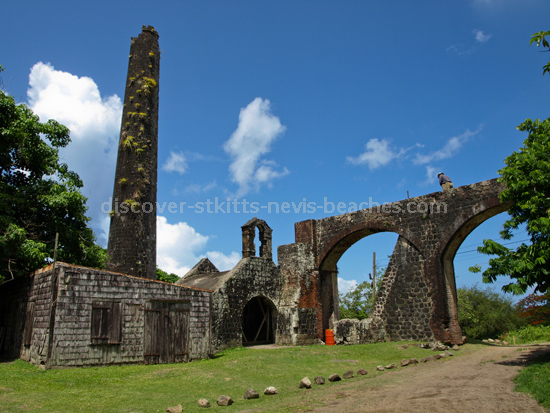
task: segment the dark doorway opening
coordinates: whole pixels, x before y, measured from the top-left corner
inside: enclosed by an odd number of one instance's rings
[[[243,339],[243,346],[249,345],[272,344],[275,342],[275,331],[276,309],[272,302],[268,298],[258,296],[251,299],[246,305],[243,311],[242,323]]]

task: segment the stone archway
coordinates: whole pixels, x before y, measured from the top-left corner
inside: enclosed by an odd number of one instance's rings
[[[302,221],[295,224],[295,243],[279,247],[278,253],[279,265],[289,288],[283,293],[292,299],[296,297],[298,322],[288,334],[295,334],[297,343],[305,341],[302,337],[314,334],[317,339],[324,339],[324,331],[337,316],[335,283],[337,275],[336,264],[347,248],[360,239],[377,232],[396,232],[399,237],[387,269],[384,283],[378,293],[374,311],[360,334],[359,341],[434,339],[458,345],[463,341],[456,313],[456,290],[452,260],[465,236],[482,221],[507,209],[510,205],[501,203],[498,196],[505,187],[494,179],[443,191],[368,208],[317,220]]]
[[[255,296],[244,306],[242,317],[242,321],[243,345],[271,344],[275,343],[275,337],[277,314],[277,310],[274,304],[268,298],[261,296]]]

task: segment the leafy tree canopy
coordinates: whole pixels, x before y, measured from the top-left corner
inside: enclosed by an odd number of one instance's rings
[[[499,171],[499,181],[505,184],[506,188],[500,195],[501,202],[509,202],[513,204],[508,211],[510,218],[505,222],[501,237],[506,240],[512,239],[514,230],[525,226],[531,241],[531,245],[523,244],[514,250],[492,240],[484,240],[484,246],[477,248],[481,253],[498,256],[489,260],[489,268],[483,272],[483,282],[493,283],[498,276],[507,275],[514,281],[503,287],[504,291],[519,294],[525,293],[529,287],[535,287],[535,291],[544,292],[548,290],[550,277],[550,118],[542,121],[528,119],[518,127],[518,131],[527,132],[528,136],[521,148],[505,159],[505,167]],[[541,32],[533,35],[531,41],[550,49],[550,45],[544,36],[550,36],[550,32]],[[550,61],[544,68],[543,73],[550,72]],[[478,266],[474,271],[480,271]]]
[[[86,199],[80,192],[82,182],[76,173],[69,170],[66,164],[60,163],[58,151],[70,143],[69,130],[54,120],[41,123],[38,117],[25,104],[16,104],[12,97],[0,90],[0,281],[26,274],[47,264],[53,258],[56,233],[60,235],[56,259],[71,263],[102,268],[107,257],[105,251],[95,243],[93,232],[87,225],[90,219],[86,215]]]

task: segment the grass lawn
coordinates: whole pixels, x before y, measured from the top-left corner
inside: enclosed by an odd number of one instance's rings
[[[0,411],[7,412],[26,410],[45,412],[72,412],[77,411],[110,412],[162,412],[168,407],[181,404],[184,412],[203,411],[196,402],[201,398],[209,399],[213,410],[220,409],[229,412],[250,409],[256,412],[294,412],[308,409],[314,403],[316,391],[321,396],[324,387],[315,385],[308,390],[298,388],[300,380],[307,375],[313,383],[314,376],[325,376],[326,386],[338,386],[345,382],[328,382],[329,375],[362,368],[368,371],[368,376],[355,376],[352,380],[367,380],[372,383],[380,373],[375,371],[376,365],[385,365],[395,362],[398,366],[402,358],[421,358],[434,354],[431,350],[422,349],[412,346],[410,342],[394,342],[347,346],[331,346],[283,347],[272,349],[237,348],[224,351],[212,359],[180,364],[119,366],[42,370],[20,360],[0,364]],[[216,399],[223,394],[229,395],[235,401],[232,406],[222,408],[216,405]],[[245,400],[243,395],[250,386],[261,394],[259,399]],[[269,386],[277,387],[279,395],[265,396],[262,391]],[[399,348],[406,345],[406,349]]]
[[[526,393],[531,394],[536,401],[546,408],[550,410],[550,354],[546,354],[536,359],[528,366],[522,369],[514,380],[516,384],[516,390]]]

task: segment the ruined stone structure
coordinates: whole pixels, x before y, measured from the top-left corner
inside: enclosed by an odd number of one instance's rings
[[[140,363],[153,364],[185,361],[207,357],[212,354],[210,331],[210,301],[211,291],[180,286],[173,284],[57,262],[37,271],[28,277],[22,277],[6,284],[0,291],[0,323],[6,334],[0,352],[6,356],[20,357],[34,364],[49,367],[83,366],[113,364]]]
[[[279,265],[283,278],[283,301],[288,309],[297,311],[297,335],[292,337],[292,330],[287,330],[292,343],[301,344],[300,335],[309,335],[313,329],[318,339],[323,339],[325,329],[334,328],[336,339],[357,343],[385,340],[437,340],[450,343],[462,343],[462,335],[457,319],[457,302],[453,260],[460,245],[470,232],[485,220],[506,210],[510,206],[500,203],[498,196],[503,187],[495,179],[461,187],[445,192],[440,192],[318,220],[303,221],[295,225],[295,243],[278,247]],[[387,269],[382,286],[378,292],[374,311],[370,318],[361,322],[339,321],[337,298],[337,262],[349,247],[359,240],[372,234],[385,231],[396,232],[399,237]]]
[[[225,348],[251,344],[275,343],[277,339],[278,331],[278,309],[281,305],[280,296],[282,289],[282,280],[278,269],[272,260],[271,229],[264,220],[253,218],[242,226],[243,257],[232,270],[221,272],[205,257],[176,284],[212,290],[212,346],[217,351]],[[256,248],[254,242],[256,231],[260,234],[259,256],[256,256]]]
[[[132,41],[114,189],[108,252],[112,258],[107,271],[57,263],[0,286],[0,354],[17,357],[50,367],[108,364],[177,362],[206,357],[224,348],[250,344],[269,343],[300,345],[319,343],[325,339],[325,329],[334,328],[336,341],[354,344],[386,340],[436,340],[456,344],[463,342],[457,319],[457,299],[453,261],[458,248],[470,232],[485,220],[510,207],[500,203],[498,196],[502,189],[495,179],[318,220],[295,223],[295,243],[278,247],[278,267],[272,259],[272,231],[265,221],[254,217],[242,226],[242,258],[232,270],[221,272],[205,257],[176,284],[155,281],[156,263],[156,209],[159,52],[157,32],[149,25]],[[378,232],[393,232],[399,235],[371,315],[367,320],[339,320],[337,280],[339,258],[358,240]],[[255,243],[256,233],[260,241],[258,257]]]
[[[125,92],[123,113],[113,194],[113,200],[108,247],[108,254],[112,257],[107,269],[132,275],[154,279],[156,274],[156,223],[158,131],[159,79],[160,55],[158,34],[152,26],[144,26],[140,35],[136,38],[132,38]]]

